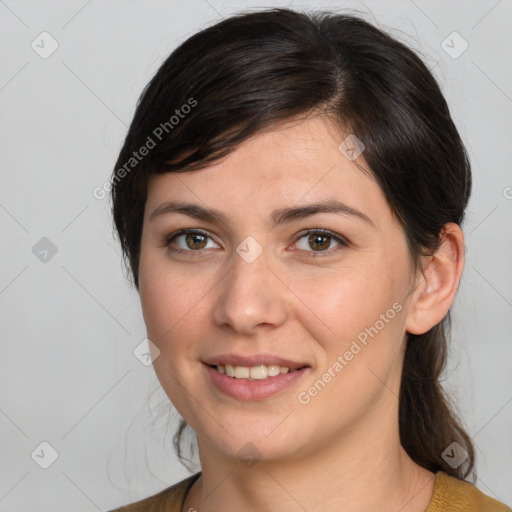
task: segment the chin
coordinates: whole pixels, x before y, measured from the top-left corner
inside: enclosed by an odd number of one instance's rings
[[[249,467],[257,462],[274,462],[289,459],[297,452],[301,445],[301,440],[304,436],[305,432],[303,428],[298,429],[295,424],[288,423],[291,418],[285,419],[288,413],[263,418],[248,414],[231,418],[227,415],[216,416],[217,422],[213,428],[211,422],[200,426],[198,440],[202,438],[225,456],[237,459]]]

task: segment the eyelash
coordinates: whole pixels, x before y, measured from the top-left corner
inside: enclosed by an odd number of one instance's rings
[[[318,234],[327,236],[341,245],[337,249],[345,247],[349,245],[349,243],[347,239],[328,230],[315,228],[317,229],[308,229],[297,237],[295,243],[307,236],[314,234]],[[173,233],[165,238],[164,247],[168,247],[172,242],[180,236],[188,234],[197,234],[211,239],[210,235],[204,230],[187,228],[185,229],[181,229]],[[331,256],[332,250],[336,251],[336,248],[323,251],[302,251],[308,253],[307,257],[317,258],[322,257],[326,254]],[[172,252],[181,254],[186,253],[198,253],[197,256],[201,255],[202,250],[197,250],[171,249]]]

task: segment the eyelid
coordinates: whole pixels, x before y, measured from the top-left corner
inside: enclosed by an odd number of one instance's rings
[[[340,249],[340,248],[347,247],[350,243],[347,238],[340,234],[334,232],[327,229],[321,228],[310,228],[297,234],[294,244],[304,237],[311,234],[320,234],[325,235],[336,241],[340,245],[336,248],[332,248],[324,251],[304,251],[308,256],[311,255],[314,257],[320,257],[330,255]]]
[[[198,234],[208,238],[217,243],[213,238],[210,233],[205,230],[198,228],[183,228],[176,231],[165,237],[164,242],[164,246],[168,246],[172,241],[182,235],[191,234]],[[178,251],[185,252],[200,252],[202,251],[197,251],[182,249],[172,249],[175,251],[180,252]]]

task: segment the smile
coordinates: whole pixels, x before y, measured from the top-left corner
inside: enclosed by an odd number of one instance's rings
[[[271,365],[266,365],[246,366],[232,365],[229,364],[225,365],[217,365],[216,368],[219,373],[224,374],[230,377],[238,379],[257,380],[262,380],[268,378],[279,376],[281,374],[285,374],[291,371],[297,371],[297,369],[291,370],[287,366]]]
[[[250,367],[227,365],[209,365],[202,363],[205,369],[211,382],[222,393],[235,399],[252,401],[263,400],[274,396],[287,390],[295,384],[307,374],[312,369],[309,367],[303,367],[293,370],[288,368],[275,365],[259,365]]]

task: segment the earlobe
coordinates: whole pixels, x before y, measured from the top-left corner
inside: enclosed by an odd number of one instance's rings
[[[413,294],[405,327],[407,332],[418,335],[426,332],[440,322],[446,315],[454,300],[464,266],[464,237],[460,226],[454,223],[447,223],[443,229],[440,246],[435,254],[424,257],[423,273],[419,273]]]

